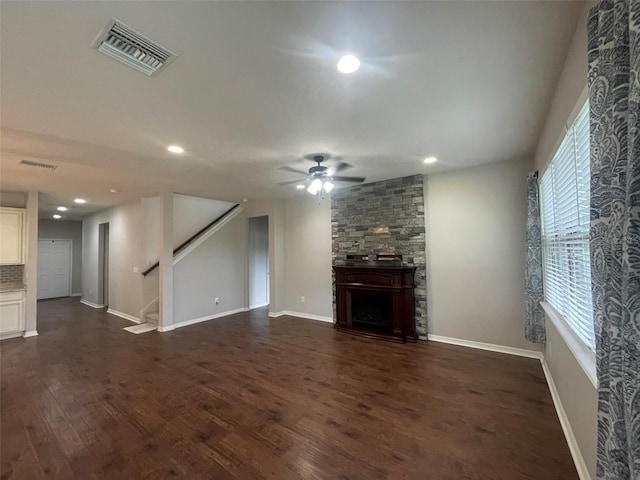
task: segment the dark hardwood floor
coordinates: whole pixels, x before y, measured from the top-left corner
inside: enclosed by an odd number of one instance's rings
[[[310,479],[565,480],[578,478],[538,361],[435,343],[399,344],[370,340],[334,331],[330,324],[287,317],[269,319],[264,309],[219,319],[170,332],[133,335],[121,329],[131,323],[82,305],[75,298],[39,303],[38,337],[1,341],[1,479],[73,478],[146,479],[177,478],[200,479]]]

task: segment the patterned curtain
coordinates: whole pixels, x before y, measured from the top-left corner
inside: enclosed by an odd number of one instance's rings
[[[531,342],[542,343],[546,342],[545,316],[540,303],[544,299],[543,290],[542,267],[541,226],[539,197],[538,176],[537,172],[530,172],[528,176],[528,213],[527,220],[525,282],[525,338]]]
[[[599,397],[598,416],[597,478],[607,480],[640,480],[640,114],[640,0],[604,0],[590,11],[588,29],[589,88],[591,127],[591,213],[590,246]]]

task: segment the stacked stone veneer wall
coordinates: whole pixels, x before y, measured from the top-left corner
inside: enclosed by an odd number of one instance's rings
[[[403,261],[417,266],[415,277],[415,314],[416,330],[420,338],[427,339],[426,275],[425,210],[422,175],[406,177],[334,190],[331,197],[332,243],[332,261],[344,260],[347,254],[369,254],[374,258],[375,254],[382,252],[395,252],[403,255]],[[389,233],[374,233],[375,227],[389,227]],[[334,313],[335,311],[335,277],[334,279]]]

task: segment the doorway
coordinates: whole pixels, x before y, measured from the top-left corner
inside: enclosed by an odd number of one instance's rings
[[[37,279],[37,300],[54,298],[67,297],[71,296],[71,269],[72,247],[71,240],[67,239],[42,239],[38,241]]]
[[[98,272],[98,304],[104,307],[107,307],[109,303],[109,223],[104,223],[99,225]]]
[[[259,217],[249,218],[249,226],[248,230],[249,236],[248,244],[249,248],[249,308],[252,309],[269,305],[269,279],[270,275],[269,264],[269,228],[267,215]]]

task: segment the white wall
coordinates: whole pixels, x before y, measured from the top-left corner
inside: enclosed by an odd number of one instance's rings
[[[40,220],[38,224],[38,239],[68,239],[72,241],[72,294],[82,294],[82,221]]]
[[[268,217],[263,217],[248,218],[248,263],[249,285],[249,308],[254,308],[261,306],[268,305],[269,301],[269,264]]]
[[[141,234],[141,266],[143,270],[157,262],[159,257],[160,233],[160,209],[159,196],[154,197],[143,197],[140,202],[142,227]]]
[[[524,339],[524,275],[526,216],[526,176],[531,167],[531,162],[517,160],[425,176],[425,203],[427,211],[427,295],[429,334],[531,350],[540,350],[537,346]]]
[[[235,205],[232,203],[178,194],[174,194],[173,244],[174,248],[178,246]],[[159,197],[141,198],[142,218],[144,226],[142,244],[142,260],[145,266],[150,266],[159,260],[159,240],[160,210]]]
[[[536,149],[534,159],[535,169],[543,171],[555,150],[566,133],[566,126],[571,124],[579,112],[579,109],[573,110],[580,99],[582,104],[587,97],[586,93],[587,83],[587,37],[586,26],[588,9],[596,3],[587,2],[578,21],[574,35],[545,121]]]
[[[565,341],[556,329],[548,317],[546,321],[548,339],[544,352],[545,359],[555,384],[564,410],[587,468],[592,479],[596,479],[596,452],[597,430],[596,420],[597,406],[597,390],[589,380]],[[590,2],[585,5],[577,26],[537,147],[535,158],[535,168],[543,172],[564,135],[566,131],[565,126],[571,124],[587,97],[587,35],[586,30],[588,9],[595,4]]]
[[[141,277],[140,273],[134,273],[134,268],[139,268],[142,223],[140,201],[117,206],[83,218],[82,294],[82,298],[94,304],[98,304],[98,266],[99,224],[109,222],[109,308],[138,318],[140,314],[140,303]]]
[[[245,308],[246,260],[246,219],[241,213],[175,265],[173,271],[174,293],[174,324]],[[217,296],[220,300],[220,304],[216,305],[214,300]]]
[[[19,208],[26,208],[27,202],[27,193],[23,192],[18,192],[4,191],[0,190],[0,206],[6,207]]]
[[[203,198],[177,194],[174,194],[173,242],[174,248],[176,247],[226,212],[233,207],[233,203],[225,202]]]
[[[319,203],[316,197],[308,195],[287,200],[285,204],[285,244],[286,248],[285,267],[285,310],[320,316],[333,319],[331,261],[331,220],[330,199],[327,198]],[[305,302],[300,301],[304,295]]]

